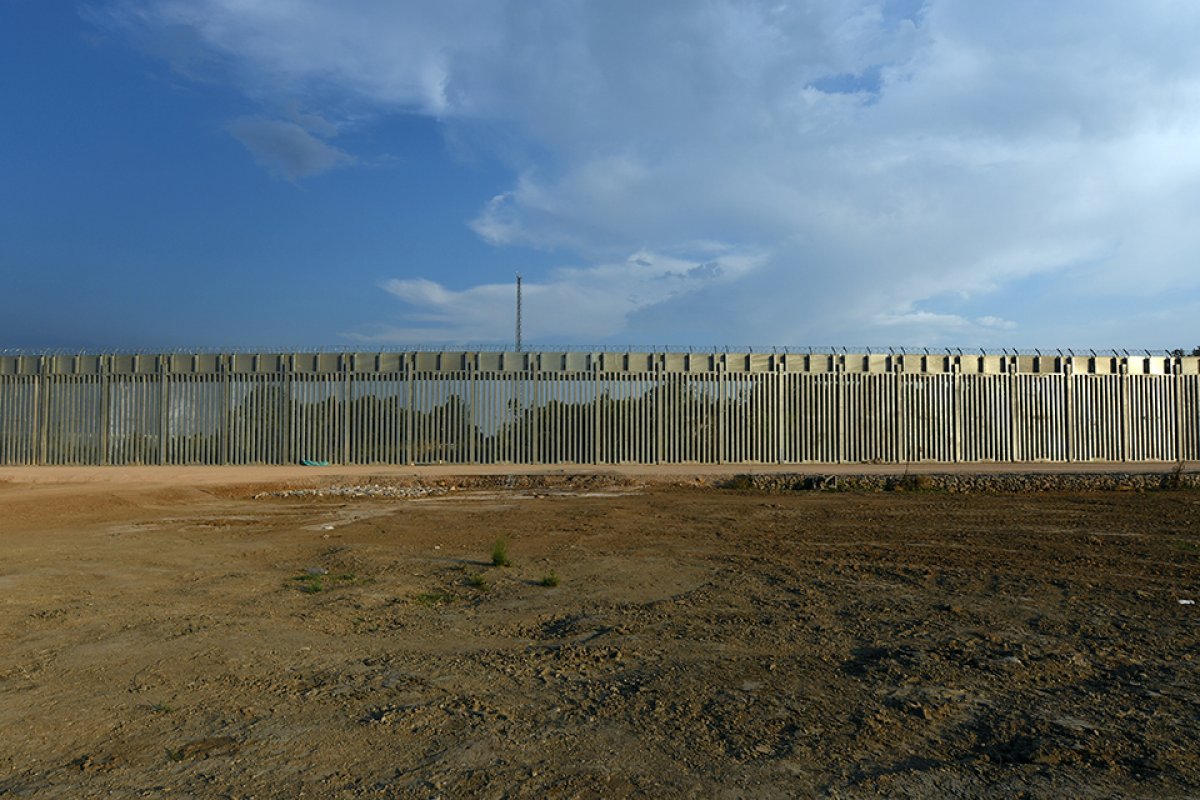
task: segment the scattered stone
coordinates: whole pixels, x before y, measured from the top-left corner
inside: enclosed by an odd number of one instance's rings
[[[366,485],[338,485],[326,487],[277,490],[255,494],[253,499],[274,498],[324,497],[361,498],[416,498],[447,493],[448,488],[433,486],[395,486],[376,484]],[[333,530],[333,525],[326,525],[323,530]]]
[[[738,474],[719,483],[723,488],[771,493],[781,493],[794,491],[869,492],[897,491],[959,493],[1035,493],[1061,491],[1144,491],[1165,489],[1200,488],[1200,474],[1184,474],[1167,482],[1162,473],[1068,473],[926,474],[901,476],[891,475],[830,475],[791,473]]]

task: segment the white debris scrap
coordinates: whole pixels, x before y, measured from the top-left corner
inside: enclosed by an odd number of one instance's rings
[[[315,488],[289,489],[254,494],[255,499],[267,498],[328,497],[372,498],[412,498],[443,494],[448,490],[442,487],[416,486],[388,486],[376,484],[362,485],[335,486]]]

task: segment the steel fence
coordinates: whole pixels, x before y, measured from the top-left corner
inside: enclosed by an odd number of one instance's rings
[[[576,353],[206,354],[0,357],[0,464],[96,465],[103,464],[288,464],[305,460],[340,464],[746,464],[1060,462],[1169,462],[1200,459],[1200,363],[1180,356],[1093,358],[953,355]]]

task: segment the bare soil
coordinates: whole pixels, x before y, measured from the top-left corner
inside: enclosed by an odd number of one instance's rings
[[[1004,495],[793,493],[770,495],[668,485],[565,486],[557,490],[459,491],[415,499],[254,498],[264,488],[162,481],[147,484],[0,482],[0,797],[800,797],[1196,797],[1200,791],[1200,603],[1200,558],[1200,492]],[[511,566],[492,566],[495,540],[505,539]]]

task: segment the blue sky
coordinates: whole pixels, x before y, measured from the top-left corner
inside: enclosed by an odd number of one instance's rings
[[[382,0],[0,0],[0,347],[94,350],[335,345],[357,350],[423,344],[503,344],[512,338],[513,272],[525,275],[526,339],[533,344],[1172,348],[1200,345],[1200,48],[1200,5],[1175,2],[984,2],[960,0],[757,2],[750,0],[502,0],[399,3]]]

